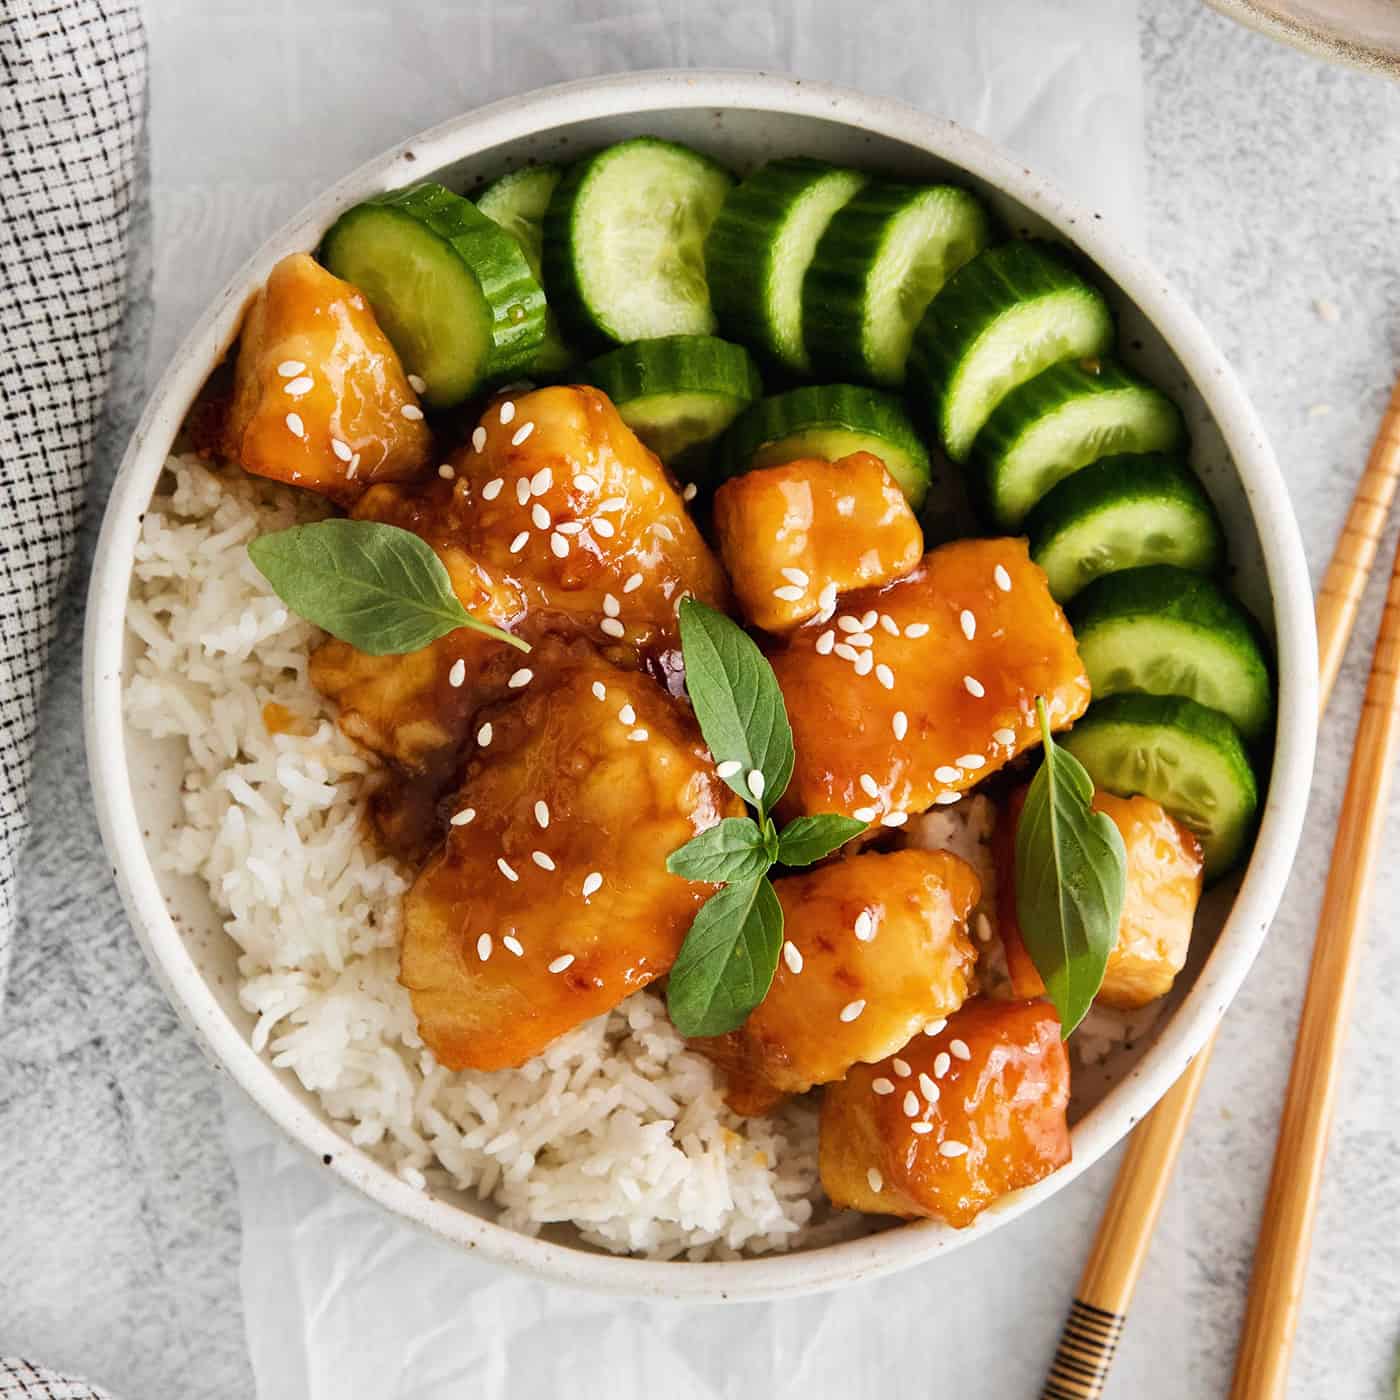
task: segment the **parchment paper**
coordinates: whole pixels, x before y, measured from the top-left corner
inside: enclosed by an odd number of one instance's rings
[[[730,65],[788,71],[901,98],[980,130],[1105,214],[1125,239],[1143,241],[1142,103],[1136,5],[1129,0],[867,0],[686,4],[660,0],[388,5],[301,0],[293,7],[150,0],[153,103],[170,138],[153,150],[157,317],[153,370],[169,355],[201,308],[257,242],[315,192],[382,147],[461,110],[554,81],[626,68]],[[227,1093],[227,1123],[244,1216],[243,1284],[249,1343],[261,1400],[437,1400],[441,1397],[629,1397],[662,1393],[670,1400],[728,1397],[1009,1397],[1036,1394],[1113,1166],[1105,1162],[1047,1205],[974,1248],[893,1279],[807,1300],[737,1307],[627,1303],[533,1282],[429,1239],[362,1200],[290,1146],[234,1090]],[[1115,1376],[1118,1395],[1169,1395],[1172,1358],[1184,1356],[1184,1313],[1171,1305],[1170,1270],[1144,1279],[1134,1325],[1156,1329],[1160,1364],[1151,1374]]]

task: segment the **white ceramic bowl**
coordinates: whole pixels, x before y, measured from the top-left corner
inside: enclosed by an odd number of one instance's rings
[[[677,72],[636,74],[570,84],[496,104],[428,131],[343,179],[267,242],[199,320],[154,393],[130,444],[107,508],[91,584],[85,643],[85,713],[89,761],[101,829],[132,922],[166,991],[207,1052],[291,1138],[381,1205],[459,1245],[554,1279],[625,1294],[735,1300],[812,1291],[895,1270],[980,1238],[1065,1187],[1143,1116],[1201,1047],[1245,975],[1263,939],[1292,865],[1310,782],[1316,725],[1316,651],[1308,573],[1287,493],[1262,430],[1230,370],[1194,315],[1152,268],[1120,248],[1094,212],[1077,208],[980,138],[906,106],[812,83],[756,74]],[[311,248],[338,213],[363,198],[431,176],[462,189],[532,157],[557,158],[642,132],[689,142],[741,170],[771,156],[798,152],[919,177],[947,177],[972,185],[1016,227],[1052,231],[1093,259],[1120,315],[1125,356],[1182,403],[1192,431],[1195,460],[1225,520],[1240,591],[1277,638],[1281,699],[1272,777],[1254,854],[1242,878],[1212,892],[1201,913],[1193,958],[1155,1032],[1102,1076],[1078,1077],[1072,1165],[988,1211],[961,1233],[931,1221],[883,1229],[835,1246],[738,1262],[662,1263],[601,1255],[568,1238],[528,1238],[494,1224],[476,1202],[422,1194],[337,1133],[315,1098],[250,1048],[251,1017],[238,1004],[234,952],[201,885],[157,872],[152,854],[179,818],[180,751],[127,729],[121,701],[130,646],[123,623],[138,527],[180,422],[207,374],[234,339],[241,309],[275,262],[289,251]]]

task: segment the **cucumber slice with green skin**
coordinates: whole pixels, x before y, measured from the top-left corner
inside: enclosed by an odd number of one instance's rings
[[[706,236],[733,182],[729,173],[710,159],[686,147],[646,136],[608,147],[571,165],[551,196],[543,227],[544,280],[564,331],[582,344],[599,346],[678,334],[712,334],[716,327],[705,276],[704,249]]]
[[[761,379],[750,355],[743,347],[709,336],[675,336],[635,342],[598,357],[582,368],[581,379],[608,394],[626,423],[663,462],[673,463],[685,452],[718,436],[762,391]]]
[[[561,167],[549,164],[522,167],[500,177],[484,188],[476,199],[478,209],[515,239],[537,281],[543,282],[541,260],[543,219],[551,197],[563,174]],[[560,333],[554,311],[547,307],[545,332],[531,369],[535,373],[552,374],[566,367],[572,359]]]
[[[1105,299],[1073,270],[1064,254],[1053,244],[1037,241],[1014,241],[983,251],[954,274],[931,302],[915,333],[909,363],[909,382],[917,400],[925,405],[947,453],[955,461],[964,461],[979,430],[1008,393],[1049,366],[1064,360],[1095,356],[1108,351],[1113,339],[1113,320]]]
[[[1152,564],[1171,564],[1207,575],[1219,571],[1225,555],[1224,535],[1212,503],[1195,475],[1185,465],[1158,455],[1116,455],[1088,465],[1053,487],[1030,512],[1025,521],[1032,559],[1045,571],[1053,597],[1063,605],[1097,577]]]
[[[1082,763],[1096,786],[1125,797],[1142,794],[1156,801],[1197,835],[1202,844],[1207,882],[1218,879],[1241,860],[1254,827],[1259,798],[1257,781],[1238,732],[1224,715],[1181,697],[1122,695],[1095,702],[1069,732],[1056,738]]]
[[[814,366],[831,374],[896,388],[903,384],[914,330],[932,299],[949,277],[987,245],[991,222],[983,206],[969,193],[953,186],[913,186],[880,183],[866,186],[835,213],[822,236],[803,283],[802,332]]]
[[[803,324],[803,283],[816,249],[834,214],[868,182],[868,175],[805,158],[770,161],[731,190],[707,240],[705,252],[707,273],[717,316],[725,333],[754,347],[791,370],[802,372],[811,368]]]
[[[922,503],[930,481],[930,459],[901,400],[892,394],[852,385],[806,386],[758,401],[738,417],[716,448],[716,480],[809,457],[835,461],[860,450],[879,457],[915,511]]]
[[[1122,693],[1183,696],[1225,714],[1248,741],[1258,741],[1272,726],[1274,703],[1270,669],[1254,621],[1238,603],[1208,578],[1164,563],[1108,575],[1087,587],[1067,611],[1095,700]]]
[[[1004,530],[1017,530],[1031,510],[1053,486],[1090,463],[1111,454],[1169,452],[1183,445],[1185,434],[1180,412],[1164,393],[1108,363],[1092,370],[1079,363],[1056,364],[1009,393],[983,426],[974,443],[970,459],[978,471],[984,504],[991,518]]]
[[[520,373],[533,362],[545,329],[545,297],[517,242],[467,200],[436,184],[429,183],[369,200],[345,212],[324,236],[319,256],[329,271],[360,289],[407,370],[427,382],[421,398],[434,409],[458,403],[489,382]]]

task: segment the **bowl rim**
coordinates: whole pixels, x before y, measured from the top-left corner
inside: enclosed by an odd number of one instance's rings
[[[83,710],[89,772],[101,832],[125,908],[161,985],[207,1054],[295,1142],[381,1206],[454,1244],[542,1277],[602,1292],[645,1298],[733,1301],[800,1295],[890,1273],[977,1240],[1062,1189],[1103,1155],[1154,1105],[1205,1043],[1258,953],[1292,867],[1309,792],[1317,724],[1316,640],[1307,564],[1286,487],[1260,422],[1224,358],[1185,301],[1146,260],[1117,242],[1100,220],[988,141],[956,124],[891,99],[795,77],[721,69],[641,71],[565,83],[509,98],[448,120],[392,147],[338,181],[268,238],[228,282],[191,329],[152,392],[128,446],[105,509],[88,592],[83,654]],[[476,154],[582,119],[636,116],[679,109],[736,109],[833,121],[903,142],[956,165],[1020,202],[1086,253],[1140,309],[1182,364],[1224,438],[1245,492],[1265,562],[1278,642],[1279,710],[1272,776],[1253,855],[1220,936],[1195,983],[1140,1060],[1073,1129],[1074,1161],[988,1211],[963,1232],[927,1220],[808,1250],[727,1261],[658,1261],[600,1253],[524,1235],[417,1190],[351,1143],[301,1100],[223,1012],[184,945],[144,845],[128,774],[122,689],[125,612],[139,521],[178,427],[204,378],[233,340],[242,308],[278,256],[309,247],[342,208]]]

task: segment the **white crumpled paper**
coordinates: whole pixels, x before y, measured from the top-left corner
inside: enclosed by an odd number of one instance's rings
[[[425,126],[490,100],[557,81],[627,68],[682,66],[765,67],[897,97],[981,131],[1100,211],[1128,241],[1143,242],[1142,102],[1136,4],[1128,0],[799,0],[764,3],[599,0],[393,5],[301,0],[294,7],[150,2],[157,313],[153,369],[158,369],[205,303],[265,234],[354,164]],[[260,1400],[439,1400],[443,1397],[704,1398],[1018,1397],[1036,1394],[1112,1170],[1105,1162],[1047,1205],[974,1248],[888,1280],[810,1299],[732,1307],[625,1302],[534,1282],[428,1238],[369,1204],[286,1143],[242,1098],[228,1092],[228,1134],[242,1197],[244,1306]],[[1152,1330],[1158,1359],[1185,1355],[1185,1322],[1160,1269],[1143,1281],[1133,1327]],[[1172,1365],[1117,1373],[1115,1393],[1143,1397],[1175,1394]]]

